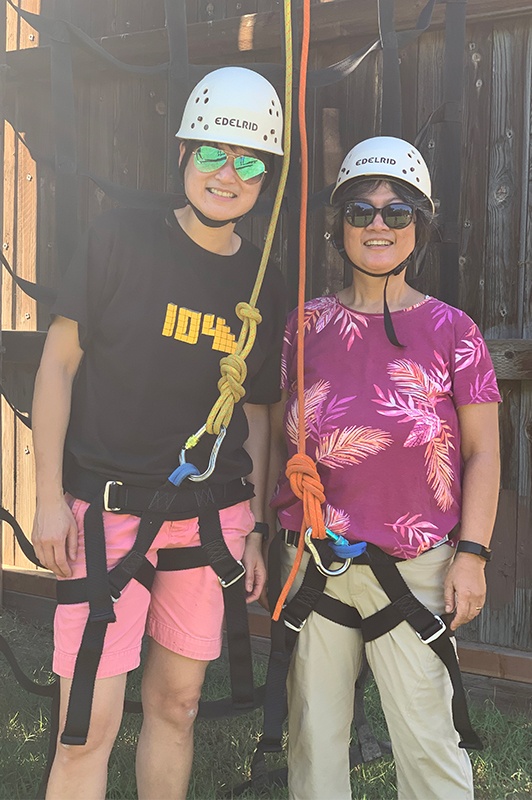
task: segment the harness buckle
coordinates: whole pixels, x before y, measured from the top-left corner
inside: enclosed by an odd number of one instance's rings
[[[225,578],[218,576],[218,579],[223,589],[231,586],[241,579],[246,573],[246,569],[241,561],[236,561],[236,565],[240,568],[236,575],[232,574]]]
[[[121,481],[111,480],[106,483],[104,490],[103,499],[103,507],[105,511],[113,512],[122,511],[121,507],[111,507],[109,504],[109,497],[111,489],[116,486],[122,486],[123,482]]]
[[[292,622],[287,617],[285,613],[283,617],[284,624],[286,627],[295,632],[298,633],[302,630],[305,625],[307,621],[308,617],[302,620],[298,620],[297,622],[293,621],[296,617],[292,617]],[[282,611],[286,611],[286,606],[284,606]]]
[[[437,639],[445,633],[447,627],[444,621],[438,615],[434,615],[434,620],[439,623],[439,627],[434,633],[430,634],[425,638],[424,635],[415,630],[415,632],[419,639],[425,644],[429,644]]]

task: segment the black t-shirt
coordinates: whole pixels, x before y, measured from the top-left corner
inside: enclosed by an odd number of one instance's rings
[[[77,321],[84,355],[73,387],[71,415],[65,445],[65,488],[70,491],[68,465],[73,463],[109,478],[146,486],[160,486],[178,465],[181,447],[204,423],[219,394],[220,359],[234,350],[242,324],[235,312],[236,303],[249,300],[260,261],[260,250],[244,239],[235,256],[214,255],[195,244],[181,229],[172,211],[121,209],[104,214],[90,227],[65,276],[52,313]],[[280,271],[269,264],[257,304],[264,321],[258,326],[255,344],[247,359],[246,396],[235,407],[232,420],[220,451],[213,480],[222,484],[250,473],[252,461],[242,447],[249,433],[242,403],[271,404],[280,398],[280,354],[285,318],[285,291]],[[205,434],[198,445],[187,453],[187,459],[204,471],[215,437]]]

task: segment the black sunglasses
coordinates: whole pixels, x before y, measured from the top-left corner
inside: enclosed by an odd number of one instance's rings
[[[412,221],[414,217],[414,207],[404,202],[392,202],[381,208],[377,208],[368,202],[357,200],[353,200],[346,203],[344,207],[344,217],[348,224],[356,228],[364,228],[371,224],[379,211],[386,226],[392,229],[399,229],[406,228]]]

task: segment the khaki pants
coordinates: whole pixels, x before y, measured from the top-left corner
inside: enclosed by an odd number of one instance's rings
[[[366,654],[377,684],[391,739],[396,768],[399,800],[471,800],[473,796],[472,772],[468,754],[458,747],[459,738],[453,724],[451,708],[452,688],[445,666],[428,646],[422,643],[406,621],[391,631],[366,645]],[[346,628],[313,612],[299,635],[291,666],[288,683],[289,711],[289,795],[292,800],[347,800],[351,799],[348,752],[353,711],[355,681],[359,673],[364,645],[360,631]],[[445,574],[453,554],[450,548],[444,545],[413,560],[398,563],[398,568],[414,594],[434,613],[443,613],[443,583]],[[386,606],[389,601],[367,565],[353,565],[344,575],[328,578],[325,593],[355,607],[364,618]],[[283,570],[287,573],[295,556],[295,548],[282,546]],[[301,581],[308,556],[305,556],[292,595]]]

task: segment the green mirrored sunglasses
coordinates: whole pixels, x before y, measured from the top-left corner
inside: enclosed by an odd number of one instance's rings
[[[237,175],[241,180],[247,183],[252,184],[258,183],[267,172],[265,163],[260,159],[253,156],[245,155],[238,155],[227,153],[223,150],[217,147],[208,145],[202,145],[193,151],[195,167],[202,173],[211,173],[221,168],[227,163],[228,159],[232,159],[234,168]]]

